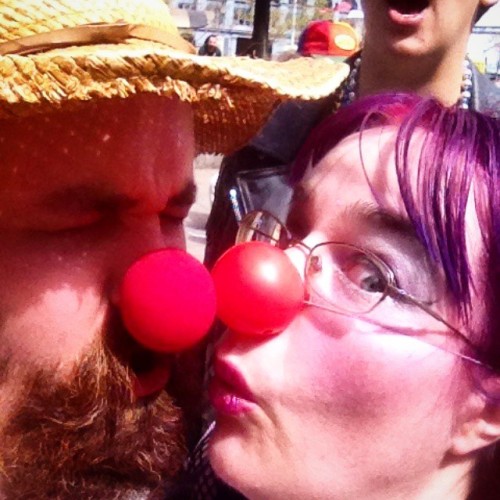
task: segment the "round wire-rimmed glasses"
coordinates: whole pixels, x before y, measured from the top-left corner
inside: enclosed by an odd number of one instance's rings
[[[306,293],[305,304],[314,307],[340,314],[354,316],[368,314],[388,297],[415,306],[444,325],[466,345],[473,354],[473,357],[453,350],[444,349],[448,352],[474,364],[493,370],[493,368],[479,359],[481,351],[466,335],[452,325],[430,307],[430,303],[415,297],[398,286],[394,273],[384,260],[366,249],[343,242],[332,241],[322,242],[311,247],[293,236],[284,223],[267,211],[260,210],[248,213],[241,221],[236,237],[236,244],[251,241],[264,241],[284,250],[296,246],[302,248],[306,254],[304,274]]]

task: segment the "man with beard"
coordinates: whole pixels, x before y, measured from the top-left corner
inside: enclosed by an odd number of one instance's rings
[[[192,56],[194,48],[180,37],[162,0],[4,0],[0,6],[0,283],[0,499],[83,499],[150,498],[173,494],[172,485],[185,457],[185,420],[178,402],[184,398],[183,373],[176,373],[177,352],[185,345],[155,349],[125,326],[123,280],[132,263],[163,248],[184,249],[183,221],[195,197],[192,167],[194,152],[231,152],[255,133],[274,107],[287,98],[306,99],[319,98],[333,91],[348,71],[342,65],[320,60],[281,64],[230,59],[214,60]]]

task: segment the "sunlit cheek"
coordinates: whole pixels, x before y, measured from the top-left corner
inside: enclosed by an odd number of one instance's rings
[[[329,406],[336,411],[346,411],[352,416],[362,418],[384,414],[399,408],[403,409],[412,404],[433,406],[438,397],[448,392],[450,381],[454,379],[456,358],[451,354],[411,337],[374,330],[374,326],[360,320],[345,318],[340,320],[339,316],[328,324],[302,323],[302,337],[298,336],[294,357],[290,352],[288,364],[296,367],[288,373],[295,379],[295,384],[303,389],[303,397],[319,401],[325,408]]]
[[[35,365],[60,364],[71,366],[76,359],[89,347],[99,334],[104,322],[105,310],[97,293],[93,289],[75,290],[68,285],[46,291],[41,294],[27,306],[13,311],[5,317],[2,326],[2,336],[14,357],[25,362],[31,360]]]

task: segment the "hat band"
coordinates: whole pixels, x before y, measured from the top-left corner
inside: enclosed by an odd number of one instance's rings
[[[121,22],[117,23],[97,23],[77,26],[29,36],[6,42],[0,44],[0,56],[11,55],[24,55],[77,45],[92,45],[104,43],[119,43],[131,38],[162,43],[174,49],[190,53],[195,53],[194,47],[188,42],[178,35],[149,26]]]

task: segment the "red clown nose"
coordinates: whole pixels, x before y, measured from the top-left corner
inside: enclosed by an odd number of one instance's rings
[[[233,331],[247,335],[268,335],[278,333],[285,329],[302,308],[304,297],[304,289],[302,280],[296,268],[283,250],[263,242],[254,241],[236,245],[223,254],[216,263],[212,271],[217,297],[217,315]]]
[[[145,255],[133,264],[126,273],[121,286],[121,310],[124,323],[131,335],[142,345],[152,350],[160,352],[179,352],[192,346],[204,337],[214,320],[216,307],[214,286],[209,273],[196,259],[185,252],[177,249],[165,249]]]

